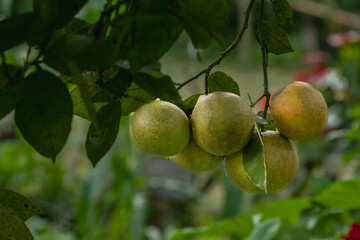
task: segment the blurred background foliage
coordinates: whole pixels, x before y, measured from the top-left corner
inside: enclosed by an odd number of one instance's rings
[[[118,140],[94,170],[86,158],[84,147],[86,132],[89,124],[86,120],[75,117],[68,142],[55,164],[37,154],[21,137],[13,123],[11,114],[0,121],[0,187],[12,189],[28,197],[45,211],[48,215],[32,217],[27,223],[36,240],[114,239],[135,240],[145,239],[154,240],[181,239],[239,239],[256,240],[339,239],[355,229],[360,221],[360,180],[359,176],[360,130],[360,50],[359,25],[351,21],[351,17],[360,18],[360,1],[295,0],[290,2],[294,9],[294,29],[287,31],[295,53],[278,56],[270,55],[269,64],[270,91],[294,80],[306,81],[318,88],[324,95],[329,107],[329,124],[320,138],[307,142],[296,144],[301,162],[299,174],[291,186],[278,194],[262,195],[244,193],[229,182],[223,167],[209,172],[194,174],[181,169],[171,161],[144,154],[134,149],[130,141],[128,131],[129,117],[122,117]],[[188,38],[184,33],[172,48],[161,60],[162,72],[170,75],[177,82],[184,81],[208,65],[236,36],[248,1],[240,0],[229,0],[231,11],[228,26],[220,31],[225,40],[224,47],[214,41],[207,50],[195,50]],[[226,72],[238,82],[243,96],[248,93],[255,99],[262,94],[261,52],[254,36],[254,18],[250,28],[240,45],[217,69]],[[31,0],[0,0],[0,19],[10,15],[25,12],[32,9]],[[105,0],[90,0],[77,16],[91,23],[98,21]],[[25,45],[6,51],[8,62],[15,65],[23,63],[27,49]],[[196,81],[183,88],[180,93],[184,98],[203,91],[202,81]],[[273,19],[271,8],[267,7],[266,18]],[[318,4],[318,12],[314,14],[311,4]]]

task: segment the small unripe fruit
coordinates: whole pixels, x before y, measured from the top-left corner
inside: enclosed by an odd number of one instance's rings
[[[133,115],[130,122],[130,136],[135,146],[140,150],[145,153],[163,157],[171,156],[179,153],[184,150],[188,143],[190,138],[190,123],[188,118],[184,112],[177,106],[171,103],[163,101],[154,101],[144,105],[137,110]]]
[[[192,112],[191,121],[193,133],[193,137],[198,146],[208,153],[219,156],[225,156],[239,151],[247,144],[251,137],[254,125],[254,116],[248,104],[239,96],[235,94],[226,92],[214,92],[204,96],[200,97]]]
[[[187,170],[195,172],[207,171],[215,168],[221,163],[224,158],[225,157],[215,156],[210,154],[204,151],[191,139],[190,140],[188,146],[180,153],[171,157],[172,160],[179,166]]]
[[[308,141],[318,136],[324,129],[327,123],[328,117],[328,109],[325,100],[320,92],[309,84],[308,83],[296,81],[289,84],[277,90],[272,97],[270,106],[271,112],[279,132],[286,137],[294,141]]]
[[[290,141],[275,131],[262,132],[262,138],[264,145],[264,153],[266,169],[266,181],[268,193],[275,193],[282,190],[291,184],[296,177],[299,169],[299,159],[296,151]],[[229,156],[225,159],[225,165],[227,174],[232,183],[244,191],[255,193],[265,193],[262,189],[258,188],[250,179],[245,170],[243,164],[243,153],[246,149],[246,146],[242,151]]]

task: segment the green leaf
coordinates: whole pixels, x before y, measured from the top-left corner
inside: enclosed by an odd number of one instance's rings
[[[285,32],[279,27],[275,24],[269,21],[264,20],[266,21],[263,21],[263,32],[268,52],[274,53],[275,55],[293,52],[293,49],[287,37]]]
[[[170,77],[159,72],[149,72],[145,73],[139,72],[133,76],[133,80],[138,86],[142,88],[153,96],[162,100],[167,101],[174,103],[177,103],[181,101],[181,98],[172,81]]]
[[[214,92],[219,91],[230,92],[236,94],[240,96],[240,91],[238,85],[231,77],[224,73],[219,71],[212,73],[208,79],[208,84],[209,92]]]
[[[291,224],[295,224],[298,222],[300,214],[305,210],[312,206],[311,199],[307,198],[294,198],[290,199],[287,199],[279,200],[268,205],[262,207],[260,210],[262,214],[262,220],[265,220],[273,218],[280,218],[282,220]]]
[[[16,46],[22,42],[26,40],[27,34],[27,29],[29,24],[32,20],[33,19],[33,15],[28,13],[20,15],[12,16],[11,16],[1,21],[0,22],[0,52],[2,52]]]
[[[200,48],[204,49],[209,47],[211,40],[211,36],[208,30],[207,30],[203,27],[195,22],[190,20],[186,20],[185,23],[185,28],[191,40],[194,47],[195,48]]]
[[[245,147],[243,150],[243,164],[245,171],[249,177],[250,180],[259,188],[267,192],[266,177],[266,167],[265,160],[264,149],[258,134],[253,134],[251,139],[249,143]]]
[[[198,98],[202,95],[200,94],[194,94],[186,99],[185,101],[181,102],[180,106],[184,112],[188,115],[191,115],[192,111],[196,104],[198,100]]]
[[[25,221],[32,216],[45,214],[43,210],[23,196],[13,191],[6,189],[0,189],[0,204],[1,204],[8,207],[13,209],[22,220]]]
[[[26,225],[25,226],[24,222],[21,218],[16,212],[16,211],[9,207],[0,203],[0,239],[5,240],[32,240],[34,239]]]
[[[93,39],[88,36],[76,34],[77,35],[68,35],[64,37],[57,40],[45,50],[44,55],[45,55],[44,62],[51,67],[58,71],[67,75],[73,75],[69,65],[70,62],[76,65],[81,71],[86,70],[99,69],[103,69],[109,67],[113,64],[113,50],[110,44],[105,41]]]
[[[126,92],[127,96],[121,98],[121,116],[125,116],[135,111],[144,104],[151,101],[156,99],[157,98],[153,96],[143,89],[138,86],[133,82]]]
[[[247,240],[271,240],[279,233],[281,226],[281,221],[278,219],[270,219],[263,222],[258,226],[254,229],[250,236],[245,239]]]
[[[12,79],[12,81],[7,81],[7,79],[3,80],[5,85],[0,88],[0,102],[2,103],[0,106],[0,119],[2,118],[12,111],[17,105],[20,101],[23,95],[24,89],[24,82],[22,78],[19,77],[15,79]],[[2,75],[0,72],[0,78],[3,83]]]
[[[227,219],[214,224],[197,228],[186,228],[177,232],[173,235],[171,239],[174,240],[193,239],[190,237],[202,237],[208,239],[223,236],[230,235],[230,234],[235,236],[242,237],[241,239],[246,236],[250,234],[253,228],[253,224],[252,222],[251,215],[243,215],[241,216]]]
[[[93,123],[91,124],[87,135],[86,144],[86,149],[87,155],[94,167],[99,161],[108,151],[111,147],[116,139],[118,133],[120,121],[121,113],[121,104],[118,102],[111,102],[101,108],[96,114],[97,115],[98,127],[96,127]]]
[[[309,231],[305,226],[301,225],[295,225],[283,224],[278,235],[277,235],[275,239],[278,240],[307,240],[311,239],[309,235]]]
[[[70,131],[73,111],[72,101],[68,91],[64,84],[56,77],[50,73],[45,71],[38,71],[31,74],[25,79],[25,89],[22,101],[17,105],[15,113],[15,121],[20,131],[26,140],[41,154],[54,160],[57,154],[59,153],[66,141]]]
[[[53,29],[57,29],[62,27],[73,18],[73,17],[83,6],[88,0],[33,0],[33,5],[34,13],[39,17],[41,21],[45,23]]]
[[[340,181],[336,182],[329,187],[322,191],[319,195],[314,198],[315,201],[323,205],[331,208],[351,210],[349,209],[356,209],[360,208],[360,178],[355,178],[353,179]]]
[[[275,14],[276,19],[281,26],[288,28],[292,28],[293,26],[293,11],[290,5],[287,0],[274,0],[272,1],[274,16]]]

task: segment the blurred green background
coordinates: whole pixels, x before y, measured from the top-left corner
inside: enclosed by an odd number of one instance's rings
[[[296,145],[301,163],[299,174],[291,186],[277,194],[261,195],[245,193],[233,186],[228,179],[223,166],[213,171],[202,173],[190,173],[178,167],[171,161],[141,153],[132,146],[128,131],[129,117],[122,117],[118,140],[94,170],[86,157],[84,144],[89,121],[74,116],[71,134],[64,149],[55,164],[36,153],[21,137],[13,123],[11,114],[0,121],[0,187],[12,189],[29,198],[43,209],[48,215],[32,217],[27,223],[36,240],[115,239],[133,240],[202,239],[246,239],[250,240],[275,239],[339,239],[348,232],[352,223],[360,222],[360,180],[359,169],[360,139],[360,49],[359,26],[350,21],[339,21],[341,12],[360,19],[360,0],[334,1],[313,1],[323,7],[315,14],[308,1],[289,1],[294,7],[294,29],[289,30],[289,37],[295,52],[281,56],[270,55],[268,72],[271,93],[283,85],[295,80],[307,81],[319,89],[327,100],[329,111],[329,122],[323,134],[317,139]],[[263,92],[262,83],[261,52],[254,35],[254,18],[240,46],[215,69],[225,72],[238,82],[242,96],[249,102],[248,94],[256,100]],[[215,59],[224,48],[214,41],[209,49],[199,51],[193,48],[185,32],[169,52],[161,58],[161,70],[177,82],[184,81],[197,73]],[[228,26],[221,31],[227,46],[236,37],[248,1],[230,0],[231,12]],[[31,10],[31,0],[0,0],[0,19],[10,15]],[[97,22],[105,0],[90,0],[77,16],[91,23]],[[8,62],[14,64],[22,64],[27,50],[25,45],[7,52]],[[184,99],[194,93],[203,93],[203,81],[198,80],[180,90]],[[273,19],[271,9],[267,7],[266,18]]]

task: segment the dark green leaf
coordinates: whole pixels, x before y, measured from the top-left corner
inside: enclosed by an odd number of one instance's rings
[[[22,97],[24,90],[24,82],[22,78],[20,79],[13,79],[13,81],[12,82],[8,82],[4,87],[0,89],[0,102],[2,103],[0,106],[0,119],[2,118],[12,111],[17,105],[20,101]]]
[[[87,1],[88,0],[33,0],[33,8],[36,15],[40,18],[42,22],[44,22],[52,28],[50,29],[57,29],[63,27],[66,23],[72,19],[74,15],[78,12]]]
[[[257,133],[254,133],[250,141],[243,150],[243,164],[245,171],[249,177],[252,182],[259,188],[267,192],[266,179],[266,166],[265,161],[264,148],[260,139]]]
[[[64,37],[67,35],[73,34],[77,34],[81,33],[85,35],[89,30],[89,29],[91,26],[92,25],[82,20],[77,18],[72,18],[74,19],[70,20],[66,26],[56,31],[52,34],[52,37],[49,43],[49,45],[53,44],[54,42],[60,38]]]
[[[180,102],[181,98],[172,81],[170,77],[159,72],[148,72],[146,73],[140,72],[133,75],[133,80],[138,86],[142,88],[153,96],[162,100],[167,101],[174,103]]]
[[[314,198],[315,201],[325,206],[333,208],[342,209],[356,209],[360,208],[360,178],[356,178],[348,180],[340,181],[333,184],[329,187],[321,192],[319,195]]]
[[[311,199],[307,198],[293,198],[291,199],[285,199],[274,202],[261,208],[260,210],[262,214],[262,220],[265,220],[273,218],[281,218],[281,220],[285,221],[291,224],[295,224],[298,222],[300,214],[305,210],[312,206],[311,201]]]
[[[0,52],[2,52],[6,50],[16,46],[22,42],[26,40],[28,31],[27,33],[29,23],[31,23],[33,19],[33,15],[28,13],[20,15],[14,16],[13,16],[3,19],[5,20],[0,21]]]
[[[44,214],[43,210],[23,196],[13,191],[6,189],[0,189],[0,204],[1,204],[13,209],[22,220],[25,221],[29,218],[36,215],[40,215]]]
[[[266,21],[263,21],[263,32],[268,52],[270,52],[279,55],[277,54],[282,54],[292,52],[294,52],[285,32],[279,27],[275,24],[269,21],[264,20]]]
[[[151,101],[156,99],[157,98],[153,96],[143,89],[138,86],[133,82],[129,88],[128,89],[126,93],[127,96],[121,98],[121,116],[125,116],[135,111],[144,104]]]
[[[111,66],[113,62],[113,50],[111,46],[106,41],[93,39],[88,36],[84,35],[68,35],[67,37],[61,38],[56,41],[49,47],[45,51],[45,55],[44,62],[51,67],[58,71],[67,75],[73,75],[69,65],[74,64],[81,70],[101,69],[106,68]]]
[[[307,230],[305,226],[301,225],[296,225],[282,224],[282,226],[279,233],[276,237],[275,239],[278,240],[308,240],[310,239],[309,235],[309,231]]]
[[[291,7],[287,0],[273,0],[272,3],[273,7],[273,11],[278,23],[284,27],[288,28],[292,28],[293,26],[293,12]]]
[[[208,80],[208,84],[209,92],[214,92],[219,91],[230,92],[235,94],[240,95],[240,93],[238,85],[231,77],[224,73],[219,71],[218,71],[211,74]]]
[[[224,39],[223,36],[218,33],[214,30],[210,31],[210,33],[212,37],[213,38],[218,42],[223,49],[227,48],[226,47],[226,44]]]
[[[191,115],[192,111],[196,104],[198,100],[198,98],[202,95],[200,94],[195,94],[189,97],[184,101],[180,104],[180,106],[184,112],[188,115]]]
[[[187,17],[189,17],[194,21],[201,25],[205,28],[209,30],[215,30],[219,29],[223,27],[228,23],[228,19],[230,10],[229,6],[226,0],[210,0],[212,1],[204,0],[186,0],[185,3]]]
[[[205,28],[195,22],[190,20],[186,20],[188,21],[185,21],[185,28],[192,42],[192,43],[195,48],[204,48],[202,49],[209,47],[211,40],[211,36],[208,30],[204,29]]]
[[[26,83],[23,98],[16,108],[15,115],[15,120],[18,127],[25,139],[41,154],[54,160],[57,154],[59,153],[66,141],[70,131],[73,111],[72,101],[68,91],[64,84],[55,76],[48,72],[42,71],[38,71],[30,75],[25,79]]]
[[[0,239],[5,240],[32,240],[34,239],[26,225],[25,226],[24,222],[18,214],[11,208],[7,206],[0,203]]]
[[[97,113],[98,128],[93,123],[91,124],[87,135],[86,144],[86,149],[87,155],[94,167],[99,161],[108,151],[111,147],[116,139],[118,133],[120,121],[121,113],[121,106],[120,102],[111,102],[101,108]]]
[[[281,225],[281,221],[278,219],[270,219],[263,222],[258,226],[254,229],[250,236],[245,239],[247,240],[272,240],[279,232]]]

